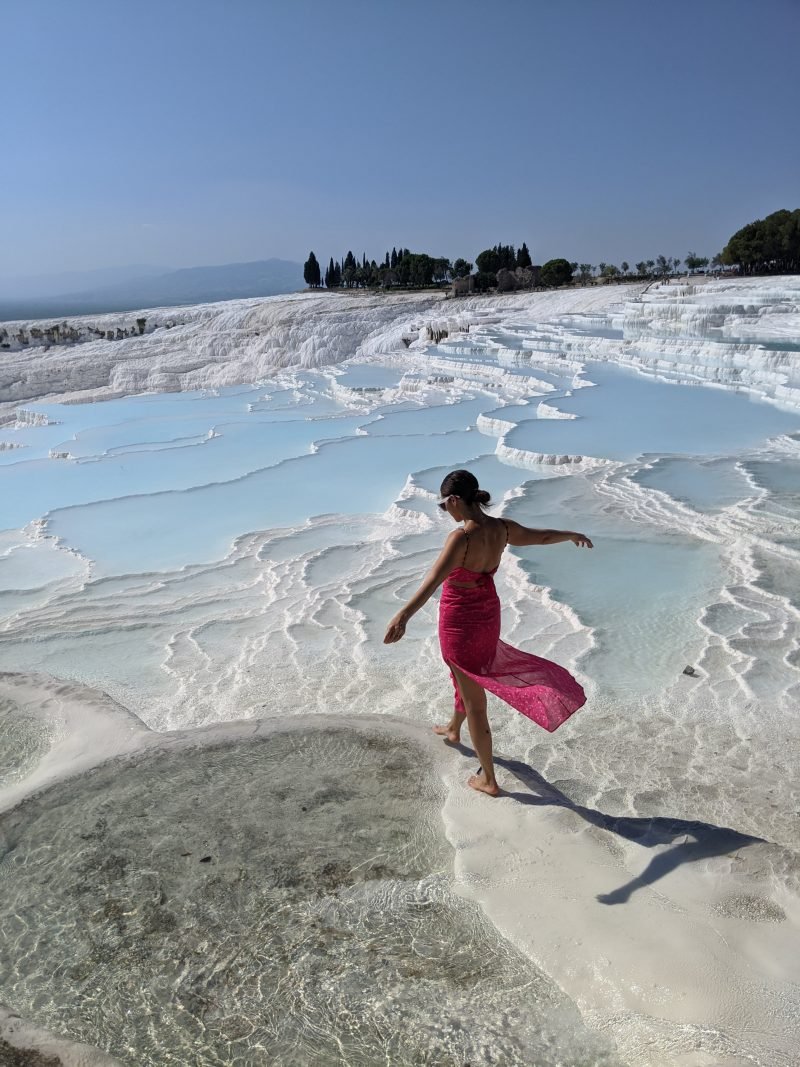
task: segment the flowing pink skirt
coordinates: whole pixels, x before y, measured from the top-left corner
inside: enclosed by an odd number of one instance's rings
[[[457,669],[547,730],[552,732],[584,704],[586,699],[583,689],[567,670],[555,663],[522,651],[500,640],[500,604],[492,577],[486,574],[475,588],[457,587],[446,581],[443,585],[439,610],[439,637],[442,656],[448,665]],[[465,711],[455,678],[451,672],[455,693],[455,707],[461,714]]]

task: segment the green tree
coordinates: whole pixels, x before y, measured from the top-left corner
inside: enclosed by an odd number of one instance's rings
[[[527,246],[525,242],[523,242],[517,254],[516,261],[516,266],[520,268],[530,268],[532,265],[531,257]]]
[[[581,263],[579,266],[579,276],[581,281],[584,282],[588,281],[592,276],[594,268],[590,263]]]
[[[626,261],[622,261],[621,266],[622,274],[627,275],[630,269],[630,265]]]
[[[453,276],[457,278],[467,277],[471,273],[473,264],[462,258],[459,258],[454,261],[452,268]]]
[[[558,258],[549,261],[543,265],[541,272],[541,280],[543,285],[550,287],[555,287],[567,284],[572,279],[572,271],[569,263],[566,259]]]
[[[708,257],[702,257],[698,256],[693,252],[689,252],[684,261],[686,267],[690,273],[699,270],[703,269],[708,266],[709,262]]]
[[[475,290],[479,292],[483,292],[496,286],[497,279],[495,272],[479,271],[474,275],[474,282]]]
[[[635,264],[635,268],[638,274],[643,277],[647,274],[647,265],[646,261],[641,261]]]
[[[477,255],[475,262],[479,272],[484,273],[496,274],[498,270],[505,268],[513,271],[517,265],[517,256],[513,245],[505,245],[499,244],[490,249],[487,249]]]
[[[800,273],[800,208],[793,211],[782,209],[762,219],[749,224],[735,233],[720,254],[724,265],[738,266],[741,274],[766,273]]]
[[[308,259],[304,265],[304,279],[309,287],[319,287],[321,279],[319,264],[313,251],[311,251]]]
[[[513,245],[504,246],[498,244],[497,249],[500,260],[500,268],[504,268],[513,271],[516,267],[516,260],[517,258],[515,249]]]
[[[344,284],[345,288],[353,288],[357,283],[357,275],[358,265],[353,253],[349,249],[342,263],[340,274],[340,284]]]
[[[492,248],[483,251],[476,256],[475,262],[478,272],[482,274],[490,273],[495,274],[499,267],[499,258],[497,254],[496,249]]]
[[[432,285],[435,266],[435,260],[426,254],[415,254],[403,249],[404,255],[398,260],[396,271],[400,283],[412,287],[422,287]]]
[[[449,280],[452,273],[452,266],[448,258],[441,257],[433,258],[433,279],[436,284],[441,284]]]

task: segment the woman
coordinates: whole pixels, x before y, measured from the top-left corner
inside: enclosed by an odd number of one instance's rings
[[[458,743],[465,717],[482,772],[469,778],[470,787],[493,796],[500,794],[493,765],[491,733],[487,715],[487,689],[551,732],[586,702],[584,691],[574,678],[560,665],[518,650],[500,640],[500,606],[493,579],[505,546],[547,545],[570,541],[579,547],[593,547],[587,536],[569,531],[530,529],[510,520],[492,518],[483,511],[491,498],[469,471],[456,469],[442,481],[439,507],[464,527],[449,534],[443,550],[416,593],[389,623],[383,643],[394,643],[403,637],[408,620],[423,606],[443,582],[439,613],[439,636],[442,655],[450,669],[455,691],[455,709],[449,724],[433,728],[451,743]]]

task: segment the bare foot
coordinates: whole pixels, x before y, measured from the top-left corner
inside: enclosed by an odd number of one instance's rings
[[[500,795],[500,789],[496,782],[488,782],[483,774],[482,773],[471,776],[468,780],[468,785],[477,791],[483,792],[489,796],[496,797]]]
[[[446,725],[434,725],[433,732],[438,735],[443,736],[447,742],[454,744],[460,743],[460,726],[453,725],[451,722]]]

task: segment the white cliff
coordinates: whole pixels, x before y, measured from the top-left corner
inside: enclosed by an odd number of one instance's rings
[[[459,355],[473,382],[481,369],[469,359],[476,346],[491,350],[499,368],[550,366],[578,370],[588,360],[607,360],[661,376],[751,390],[787,406],[800,407],[800,277],[780,277],[650,286],[640,283],[534,293],[476,296],[445,302],[440,294],[347,294],[323,292],[92,317],[62,323],[59,343],[34,343],[47,332],[48,323],[8,323],[4,327],[6,339],[0,352],[0,423],[11,421],[11,406],[46,397],[83,400],[148,392],[210,389],[266,379],[285,367],[313,368],[340,363],[353,356],[407,358],[410,364],[426,360],[431,370],[458,371]],[[501,320],[506,330],[520,324],[519,346],[491,336]],[[430,344],[439,345],[449,359],[438,359]],[[493,372],[483,364],[488,386]],[[136,324],[146,315],[142,334]]]

